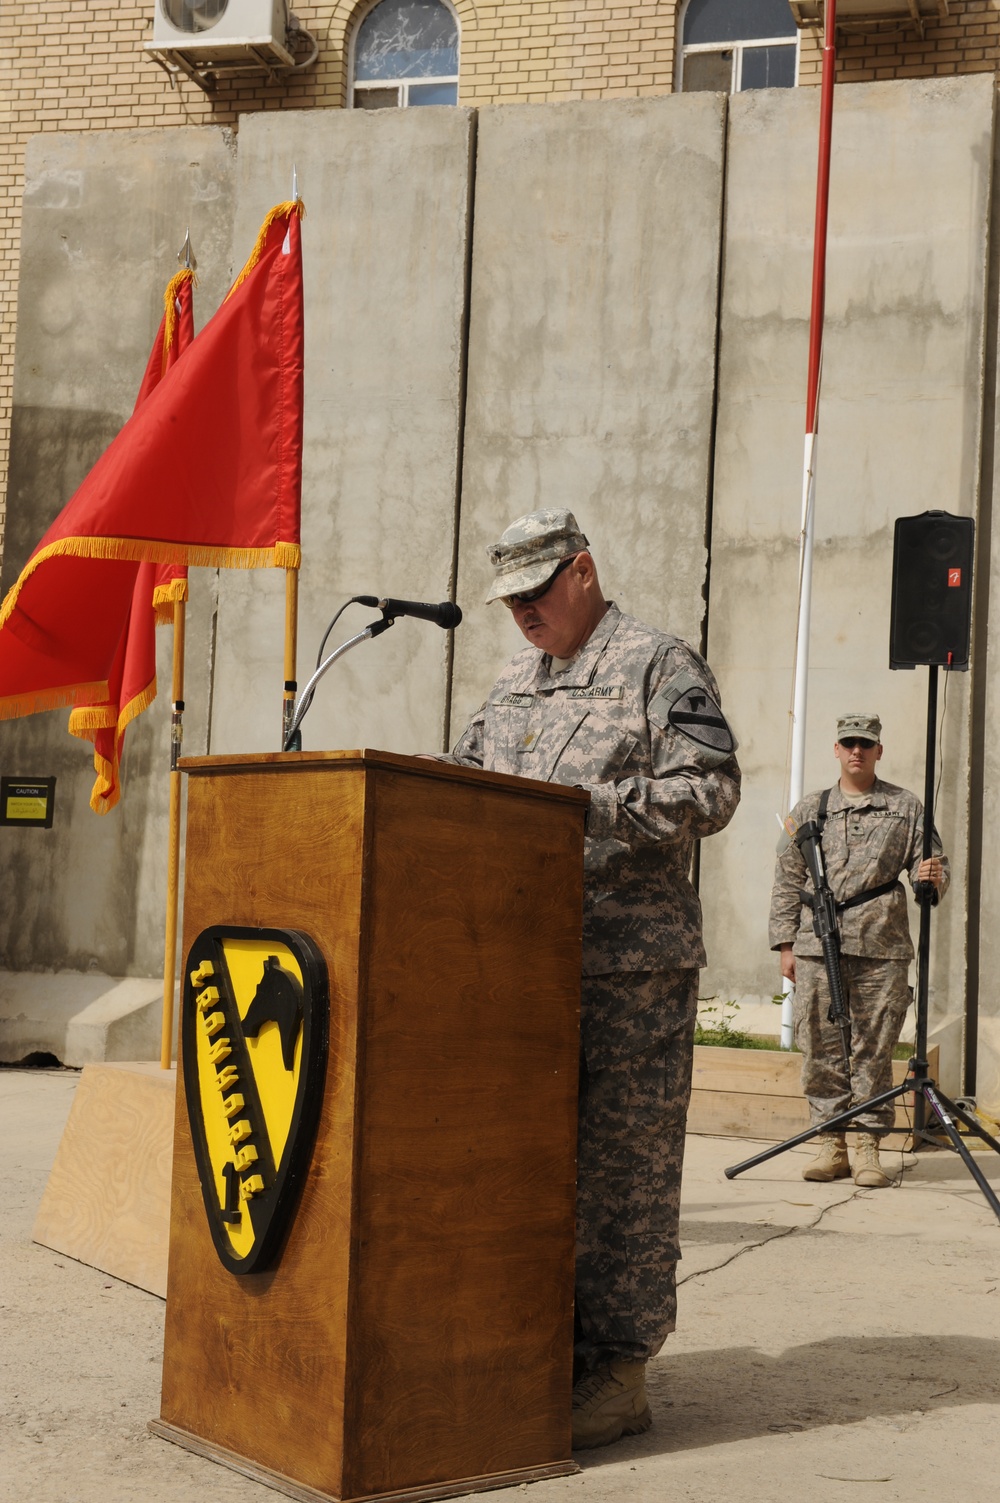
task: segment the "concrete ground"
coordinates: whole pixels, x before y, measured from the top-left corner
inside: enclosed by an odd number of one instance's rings
[[[943,1151],[907,1156],[899,1187],[883,1191],[805,1184],[798,1175],[807,1150],[789,1153],[729,1183],[721,1170],[755,1151],[751,1143],[691,1136],[689,1140],[681,1231],[683,1255],[679,1329],[650,1368],[654,1428],[645,1436],[580,1456],[582,1475],[531,1485],[530,1503],[718,1503],[926,1503],[996,1496],[1000,1377],[1000,1226],[960,1162]],[[0,1138],[6,1211],[0,1222],[0,1500],[17,1503],[273,1503],[279,1494],[147,1434],[146,1421],[158,1412],[163,1304],[156,1298],[31,1242],[32,1223],[79,1077],[72,1071],[0,1070]],[[1000,1192],[1000,1161],[987,1152],[976,1159]]]

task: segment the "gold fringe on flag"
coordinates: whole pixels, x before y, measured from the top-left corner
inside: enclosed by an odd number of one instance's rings
[[[100,730],[114,728],[115,761],[110,761],[101,754],[95,745],[93,762],[97,778],[89,800],[91,809],[98,815],[106,814],[118,804],[120,797],[120,769],[117,759],[117,744],[128,725],[148,708],[157,695],[157,682],[155,676],[151,683],[137,695],[133,696],[116,717],[114,707],[109,703],[74,708],[69,716],[68,731],[79,739],[94,740],[94,734]]]
[[[90,739],[90,733],[115,726],[117,716],[114,707],[109,703],[78,707],[71,711],[68,724],[69,733],[81,739]]]
[[[157,693],[157,681],[155,675],[150,684],[138,694],[134,696],[122,707],[117,721],[116,734],[120,738],[129,724],[147,709],[156,697]]]
[[[152,601],[156,625],[172,625],[174,620],[174,602],[186,602],[189,598],[187,578],[178,576],[166,584],[157,585],[154,589]]]
[[[164,294],[164,330],[161,360],[161,377],[166,373],[169,354],[176,334],[177,318],[176,300],[184,283],[189,280],[194,288],[198,282],[193,269],[184,267],[169,281]]]
[[[106,699],[108,694],[108,682],[96,682],[48,688],[0,698],[0,720],[18,718],[51,709],[76,704],[79,700],[92,701]]]
[[[236,548],[231,546],[190,544],[144,539],[85,536],[60,539],[44,547],[28,561],[18,579],[11,587],[0,608],[0,629],[6,623],[15,607],[19,593],[27,580],[41,564],[54,557],[67,556],[112,561],[152,562],[170,564],[249,569],[273,567],[300,568],[301,551],[299,543],[279,542],[264,548]],[[54,704],[72,702],[57,699]]]
[[[119,801],[120,791],[116,776],[117,769],[95,749],[93,761],[96,775],[96,780],[89,799],[91,809],[98,814],[108,813]]]
[[[268,231],[275,222],[294,213],[301,219],[305,214],[305,206],[301,199],[280,203],[269,211],[264,220],[251,254],[229,291],[224,301],[228,300],[248,277],[260,260]]]

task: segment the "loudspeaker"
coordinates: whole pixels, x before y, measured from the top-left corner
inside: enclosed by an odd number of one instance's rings
[[[901,669],[927,664],[966,671],[969,663],[974,520],[937,510],[899,519],[895,522],[890,633],[890,669]]]

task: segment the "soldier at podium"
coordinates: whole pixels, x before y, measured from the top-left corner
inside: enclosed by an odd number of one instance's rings
[[[592,794],[586,830],[576,1271],[577,1348],[573,1409],[573,1448],[597,1447],[646,1430],[652,1422],[645,1391],[645,1367],[675,1325],[679,1203],[686,1114],[690,1095],[699,967],[705,964],[699,899],[689,878],[693,842],[726,827],[738,804],[740,783],[735,741],[719,706],[718,688],[706,662],[683,641],[623,613],[604,597],[587,539],[568,510],[540,510],[515,521],[488,552],[496,574],[486,600],[503,600],[529,644],[506,667],[447,759],[485,769],[586,788]]]

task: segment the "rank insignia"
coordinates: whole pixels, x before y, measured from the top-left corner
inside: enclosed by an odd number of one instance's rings
[[[328,1042],[329,1002],[325,962],[312,940],[297,931],[212,926],[197,936],[185,962],[181,1041],[186,1098],[196,1162],[213,1241],[223,1265],[235,1274],[258,1272],[273,1264],[293,1215],[314,1142],[323,1093]]]

